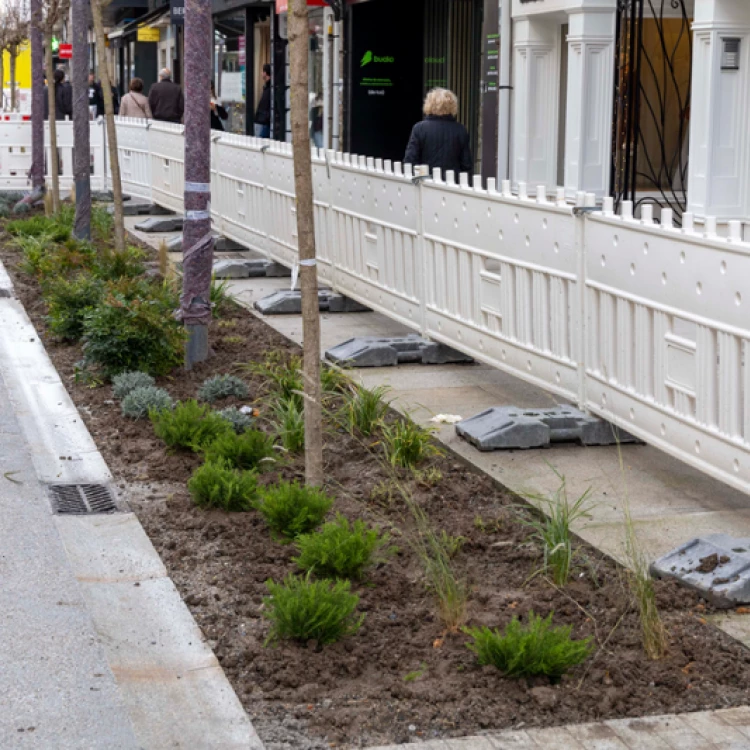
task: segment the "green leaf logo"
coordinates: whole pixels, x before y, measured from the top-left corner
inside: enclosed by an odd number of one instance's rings
[[[361,61],[361,67],[364,67],[368,64],[372,62],[373,58],[373,56],[372,51],[368,50],[364,55]]]

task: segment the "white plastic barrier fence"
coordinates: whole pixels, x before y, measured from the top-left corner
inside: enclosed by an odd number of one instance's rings
[[[639,220],[632,219],[632,205],[625,202],[621,216],[614,216],[609,198],[600,212],[577,212],[559,193],[549,197],[542,185],[531,200],[523,183],[514,196],[508,183],[483,189],[477,180],[451,175],[414,178],[410,167],[345,154],[315,151],[312,160],[319,273],[325,283],[411,328],[579,404],[720,480],[750,493],[750,315],[750,244],[741,242],[739,223],[730,224],[730,237],[720,238],[712,218],[698,229],[688,214],[678,230],[667,210],[659,226],[646,205]],[[296,206],[291,145],[216,132],[212,146],[212,214],[217,231],[279,262],[292,266],[297,260]],[[125,191],[182,212],[185,158],[181,126],[119,120],[118,143]],[[580,195],[578,204],[590,203],[592,197]],[[4,165],[0,177],[4,183],[10,178]]]
[[[13,114],[0,114],[0,189],[13,190],[28,189],[30,185],[28,175],[31,165],[31,125],[28,115]],[[106,182],[106,162],[105,131],[103,120],[91,122],[90,140],[91,150],[91,172],[92,190],[103,190]],[[61,189],[66,190],[71,188],[73,180],[73,121],[57,121],[58,159]],[[48,124],[45,122],[45,168],[48,176],[50,159]]]

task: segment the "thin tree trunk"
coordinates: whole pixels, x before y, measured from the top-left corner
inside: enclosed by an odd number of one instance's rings
[[[90,158],[90,121],[88,103],[88,24],[90,3],[85,0],[72,0],[72,34],[73,56],[71,66],[71,77],[73,100],[74,143],[73,166],[76,203],[74,234],[78,239],[90,240],[91,204]]]
[[[42,35],[39,25],[42,15],[41,0],[30,0],[31,20],[31,27],[30,31],[31,41],[32,87],[31,117],[32,121],[32,163],[30,174],[32,193],[37,194],[43,193],[45,185],[44,151],[44,53]]]
[[[125,251],[125,239],[122,186],[118,155],[116,129],[110,76],[106,56],[106,47],[102,15],[102,7],[99,0],[91,0],[91,6],[92,16],[96,39],[96,51],[105,109],[105,120],[109,160],[113,189],[114,211],[114,231],[115,249],[120,252]]]
[[[213,242],[209,209],[210,195],[210,154],[211,150],[210,127],[211,19],[211,0],[186,0],[184,28],[185,69],[183,78],[186,105],[184,114],[185,174],[183,249],[183,283],[180,314],[189,335],[187,344],[185,365],[188,370],[209,356],[208,325],[211,319],[210,290],[213,256]]]
[[[18,105],[16,87],[16,60],[18,52],[18,45],[12,45],[9,51],[10,84],[11,88],[11,111],[15,111]]]
[[[5,107],[4,82],[4,50],[0,49],[0,111],[4,111]]]
[[[303,325],[303,367],[305,394],[305,459],[307,484],[315,486],[323,484],[323,449],[320,371],[320,326],[314,225],[311,147],[309,135],[308,63],[309,41],[307,0],[291,0],[289,7],[288,33],[289,39],[291,78],[291,120],[296,198],[296,210]]]
[[[59,158],[57,146],[55,91],[54,73],[51,44],[51,33],[46,40],[45,59],[45,65],[47,80],[49,141],[50,145],[49,152],[49,171],[51,183],[52,213],[57,214],[60,209],[59,166]]]

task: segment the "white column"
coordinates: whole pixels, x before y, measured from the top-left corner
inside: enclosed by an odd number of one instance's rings
[[[560,24],[548,19],[522,18],[513,22],[513,104],[511,160],[511,178],[514,183],[525,182],[530,186],[530,192],[538,185],[556,186],[557,148],[559,116],[560,54],[559,44]]]
[[[569,12],[567,94],[564,169],[565,198],[574,199],[577,192],[595,193],[599,199],[609,194],[611,162],[616,17],[613,9],[594,10]]]
[[[694,33],[688,185],[688,209],[699,219],[714,215],[722,222],[733,220],[750,221],[750,94],[750,3],[745,0],[699,0],[696,5],[693,29]],[[738,70],[722,69],[722,56],[725,39],[739,39],[741,47]]]

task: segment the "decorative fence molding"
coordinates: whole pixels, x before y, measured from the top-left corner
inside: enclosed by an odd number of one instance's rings
[[[631,203],[624,201],[620,215],[614,215],[610,198],[599,212],[593,208],[593,196],[578,196],[578,207],[568,206],[559,191],[550,199],[542,185],[531,200],[523,183],[515,196],[505,182],[498,191],[492,179],[484,190],[478,179],[451,175],[415,178],[410,167],[352,155],[315,150],[312,158],[319,272],[322,282],[419,332],[550,391],[622,427],[710,475],[750,493],[750,313],[750,244],[740,241],[740,223],[729,224],[729,238],[718,237],[712,218],[697,232],[688,213],[681,228],[674,228],[668,209],[656,225],[646,205],[640,219],[633,219]],[[297,262],[297,241],[291,145],[235,135],[214,133],[212,148],[212,215],[216,231],[287,266]],[[182,126],[123,119],[118,120],[118,145],[125,192],[182,212],[184,151]],[[0,184],[7,185],[6,163],[1,161]]]
[[[11,190],[22,190],[29,188],[28,173],[31,167],[31,129],[30,116],[26,114],[10,113],[1,113],[0,118],[0,189]],[[92,189],[101,190],[105,188],[106,180],[106,148],[104,123],[102,119],[91,122],[90,144],[91,148],[91,175]],[[62,190],[69,190],[73,183],[73,121],[57,121],[57,132],[60,185]],[[45,143],[47,144],[45,158],[45,169],[49,165],[50,157],[48,123],[45,123]]]

